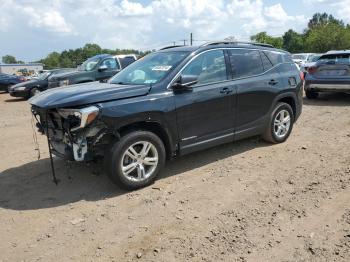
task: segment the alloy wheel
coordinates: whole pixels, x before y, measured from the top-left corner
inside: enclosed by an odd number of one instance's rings
[[[158,152],[156,148],[151,142],[144,141],[140,141],[133,144],[127,148],[123,155],[121,163],[121,169],[123,174],[128,180],[137,182],[141,182],[149,178],[153,174],[157,167],[159,158],[158,156]]]
[[[282,138],[287,135],[290,128],[291,122],[291,118],[290,113],[286,110],[281,110],[276,116],[274,120],[274,133],[278,138]]]

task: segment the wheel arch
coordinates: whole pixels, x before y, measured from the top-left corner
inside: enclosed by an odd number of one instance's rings
[[[171,159],[176,149],[173,144],[172,138],[169,131],[160,123],[155,121],[138,121],[140,122],[136,122],[120,127],[117,131],[117,133],[121,136],[123,136],[133,131],[139,130],[143,130],[151,132],[155,134],[161,139],[164,144],[166,151],[166,155],[167,159]]]
[[[285,93],[280,95],[275,99],[275,103],[273,104],[272,111],[276,105],[281,102],[283,102],[291,106],[293,113],[295,119],[297,116],[297,101],[294,93]]]

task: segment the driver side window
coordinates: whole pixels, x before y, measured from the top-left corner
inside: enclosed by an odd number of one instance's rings
[[[224,54],[222,50],[215,50],[209,51],[201,54],[197,57],[190,63],[186,67],[182,72],[180,76],[195,76],[197,79],[197,83],[192,86],[196,86],[213,83],[222,81],[227,80],[227,74]]]
[[[119,66],[117,62],[114,58],[110,58],[105,60],[104,60],[101,65],[106,66],[107,66],[108,70],[112,70],[119,69]]]

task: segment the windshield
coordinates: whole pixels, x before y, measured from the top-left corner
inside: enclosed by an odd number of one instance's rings
[[[44,80],[45,79],[51,75],[51,72],[49,71],[47,72],[46,72],[39,74],[36,78],[40,80]]]
[[[308,62],[315,62],[322,56],[320,55],[311,55],[310,57],[309,55]]]
[[[294,54],[296,55],[292,55],[292,59],[306,60],[304,59],[306,59],[306,55]]]
[[[321,63],[338,64],[350,64],[350,54],[327,54],[329,55],[324,55],[320,57],[318,61]]]
[[[133,63],[116,75],[108,82],[118,84],[152,84],[156,83],[160,81],[164,78],[191,52],[176,51],[160,52],[150,54],[139,60]]]
[[[84,63],[78,67],[78,70],[81,71],[92,71],[98,63],[100,60],[100,58],[91,58],[87,60]]]

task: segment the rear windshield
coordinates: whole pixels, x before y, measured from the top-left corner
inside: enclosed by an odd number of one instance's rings
[[[307,60],[309,62],[315,62],[322,56],[320,55],[310,55]]]
[[[328,54],[320,57],[318,61],[319,63],[336,64],[350,64],[350,54]]]
[[[306,55],[295,54],[293,55],[292,56],[293,59],[305,60],[306,59]]]

